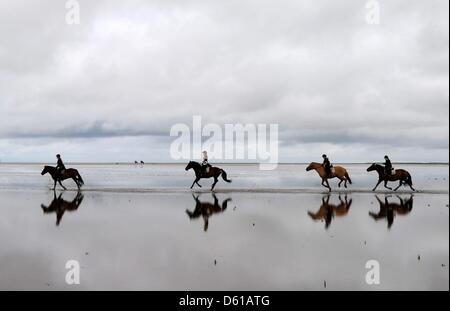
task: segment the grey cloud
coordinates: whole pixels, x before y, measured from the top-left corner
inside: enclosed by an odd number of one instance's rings
[[[205,121],[217,123],[279,123],[286,155],[292,144],[302,149],[302,144],[323,143],[339,148],[345,144],[366,145],[360,150],[361,156],[373,145],[416,147],[418,157],[429,157],[428,149],[435,149],[436,159],[446,159],[448,152],[449,107],[448,86],[448,1],[381,1],[381,25],[373,26],[365,24],[365,2],[357,0],[336,1],[258,0],[211,1],[207,0],[176,1],[97,1],[79,0],[81,7],[81,25],[69,26],[64,23],[64,1],[45,0],[34,6],[23,0],[5,0],[0,3],[0,16],[3,25],[0,29],[0,138],[4,140],[45,138],[48,147],[73,138],[94,139],[154,137],[155,148],[166,149],[172,124],[181,122],[190,124],[193,115],[202,115]],[[1,150],[0,154],[17,155],[21,143],[8,143],[9,150]],[[86,143],[71,145],[71,152],[85,151]]]

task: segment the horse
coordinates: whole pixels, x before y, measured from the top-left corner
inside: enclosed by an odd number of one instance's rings
[[[193,169],[195,173],[196,177],[190,189],[193,189],[196,183],[201,189],[202,186],[198,183],[201,179],[205,179],[214,178],[214,182],[212,186],[211,191],[213,191],[215,187],[218,182],[218,178],[222,175],[223,180],[228,183],[231,183],[232,181],[228,179],[227,174],[223,169],[216,167],[210,167],[208,171],[203,173],[203,169],[201,164],[197,162],[192,161],[190,162],[189,162],[185,169],[187,172],[191,169]]]
[[[379,204],[380,208],[378,213],[370,212],[369,211],[369,215],[376,221],[386,218],[388,222],[388,229],[390,229],[394,223],[394,219],[396,215],[407,215],[412,211],[413,207],[413,195],[411,195],[409,199],[405,200],[398,196],[396,197],[400,200],[400,204],[396,203],[390,203],[386,195],[385,198],[384,203],[377,195],[376,198]]]
[[[386,174],[384,166],[374,163],[366,170],[369,172],[373,171],[377,171],[379,178],[378,182],[375,187],[372,191],[375,191],[384,180],[384,187],[390,190],[393,190],[391,187],[388,187],[388,182],[392,182],[399,181],[399,186],[393,191],[397,191],[402,185],[408,185],[412,191],[416,191],[413,186],[412,178],[409,172],[405,170],[401,169],[395,170],[395,173],[391,175]]]
[[[323,220],[325,221],[325,228],[328,229],[331,223],[334,216],[343,217],[347,215],[353,202],[352,199],[348,200],[346,195],[344,200],[339,196],[340,205],[329,204],[330,198],[330,194],[322,198],[322,204],[319,210],[315,213],[308,211],[308,214],[314,221]]]
[[[54,193],[54,198],[52,202],[51,202],[49,206],[45,206],[44,204],[41,204],[41,207],[45,215],[46,214],[55,212],[57,217],[56,224],[58,227],[66,210],[67,211],[72,212],[77,210],[83,201],[84,197],[79,191],[75,198],[70,202],[63,199],[61,193],[58,198],[55,191]]]
[[[333,171],[331,176],[328,176],[324,167],[321,163],[312,162],[306,169],[306,171],[316,170],[316,171],[322,179],[322,186],[328,188],[330,192],[332,190],[329,184],[328,179],[331,179],[336,178],[340,179],[338,186],[341,187],[341,185],[344,181],[344,187],[347,188],[347,182],[351,184],[352,184],[352,181],[346,169],[340,166],[334,166]]]
[[[64,190],[68,190],[67,189],[61,182],[67,179],[73,179],[76,184],[78,188],[78,190],[81,190],[81,188],[84,184],[84,182],[81,176],[77,170],[76,169],[72,169],[70,168],[65,170],[64,175],[65,176],[59,176],[61,175],[59,171],[58,171],[56,167],[49,166],[45,166],[41,174],[43,176],[48,173],[49,173],[54,181],[54,185],[53,190],[55,190],[57,181]]]
[[[198,197],[193,196],[194,200],[196,201],[196,205],[194,211],[185,210],[190,220],[198,218],[202,216],[204,223],[204,231],[207,232],[209,225],[209,217],[215,214],[223,213],[227,208],[228,204],[233,200],[231,198],[227,199],[220,204],[217,197],[213,193],[214,204],[207,202],[201,202]]]

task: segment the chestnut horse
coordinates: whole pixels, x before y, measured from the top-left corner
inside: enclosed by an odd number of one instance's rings
[[[200,179],[205,179],[214,178],[214,182],[212,186],[211,191],[213,191],[215,187],[218,182],[218,178],[222,175],[223,180],[230,184],[233,181],[229,180],[228,181],[227,173],[222,169],[215,167],[210,167],[208,171],[209,172],[203,172],[203,169],[201,164],[197,162],[191,161],[184,170],[188,171],[193,168],[194,172],[195,172],[196,178],[191,187],[192,190],[196,183],[199,187],[203,187],[198,183]]]
[[[336,178],[340,179],[338,186],[341,187],[341,185],[344,181],[344,187],[347,188],[347,182],[351,183],[352,185],[352,181],[346,169],[340,166],[335,166],[333,167],[333,171],[331,176],[328,176],[323,165],[319,163],[313,162],[306,168],[306,171],[316,170],[316,171],[322,179],[322,186],[328,188],[331,192],[331,188],[329,184],[328,179],[331,179]]]
[[[346,195],[345,197],[345,201],[339,196],[340,205],[330,204],[330,195],[328,194],[327,196],[322,198],[322,204],[319,210],[315,213],[308,211],[308,215],[315,221],[321,220],[325,221],[325,228],[328,229],[332,221],[335,216],[342,217],[347,215],[353,202],[352,203],[352,199],[348,200]]]
[[[377,171],[379,178],[378,182],[373,190],[374,192],[380,184],[384,181],[384,187],[390,190],[393,190],[391,187],[388,187],[388,182],[392,182],[399,181],[399,186],[393,191],[397,191],[402,185],[408,185],[413,191],[417,191],[413,187],[412,177],[408,171],[401,169],[395,170],[395,173],[391,175],[386,175],[384,166],[374,163],[366,170],[369,172],[373,171]]]
[[[73,179],[76,184],[78,188],[79,191],[84,184],[84,182],[79,172],[75,169],[66,169],[64,175],[65,176],[60,176],[60,174],[56,168],[51,166],[45,166],[41,174],[42,175],[49,173],[54,181],[54,186],[53,190],[55,190],[57,181],[65,191],[66,190],[68,189],[60,182],[69,179]]]

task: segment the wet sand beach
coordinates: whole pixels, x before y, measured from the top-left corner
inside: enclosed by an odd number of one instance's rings
[[[413,194],[405,189],[396,194],[381,190],[375,194],[369,191],[376,182],[376,176],[366,172],[367,165],[348,165],[354,184],[346,191],[328,193],[320,187],[320,180],[313,172],[307,173],[304,165],[282,165],[274,172],[260,172],[255,165],[222,165],[233,181],[232,185],[220,182],[215,195],[203,189],[191,192],[188,188],[193,180],[192,172],[184,172],[184,165],[76,165],[86,182],[85,190],[78,195],[70,181],[65,182],[71,191],[52,193],[50,177],[40,175],[42,165],[13,165],[1,164],[0,171],[0,290],[393,290],[449,290],[449,256],[448,165],[402,165],[412,173],[418,192]],[[76,259],[81,265],[80,285],[68,285],[65,281],[66,272],[65,263]],[[381,276],[380,285],[367,285],[366,280],[366,264],[370,259],[380,262]],[[211,181],[201,181],[202,186],[209,186]]]

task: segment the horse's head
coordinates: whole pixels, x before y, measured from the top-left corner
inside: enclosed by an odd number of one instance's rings
[[[317,165],[318,164],[313,162],[311,163],[307,166],[306,171],[310,171],[314,169],[316,169]]]
[[[49,172],[49,167],[47,166],[46,165],[41,173],[42,177],[43,176]]]
[[[367,172],[376,171],[377,171],[377,165],[378,164],[374,163],[368,168],[367,167]]]
[[[193,163],[191,160],[186,167],[185,170],[188,171],[193,168]]]

